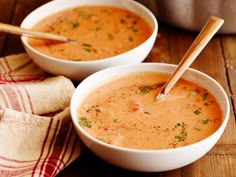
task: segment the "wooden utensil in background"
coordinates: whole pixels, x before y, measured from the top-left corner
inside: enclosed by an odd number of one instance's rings
[[[1,23],[0,24],[0,32],[8,33],[12,34],[25,36],[34,38],[38,38],[52,40],[63,42],[76,42],[75,40],[69,39],[63,36],[55,34],[48,33],[36,31],[34,30],[21,28],[17,26]]]

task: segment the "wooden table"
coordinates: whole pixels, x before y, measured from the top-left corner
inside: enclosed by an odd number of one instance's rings
[[[236,177],[236,126],[235,122],[236,108],[236,35],[216,35],[202,52],[196,61],[190,66],[209,75],[218,81],[223,87],[227,93],[231,102],[231,113],[229,122],[223,135],[219,141],[210,152],[200,159],[193,163],[185,167],[171,171],[158,173],[144,173],[129,171],[115,167],[104,162],[95,156],[86,148],[79,158],[58,175],[60,177],[70,177],[74,176],[87,177],[121,177],[119,176],[128,177],[180,177]],[[145,61],[154,62],[172,63],[177,64],[197,35],[197,33],[190,32],[174,28],[159,22],[159,33],[154,47]],[[49,0],[0,0],[0,22],[9,23],[16,25],[19,25],[25,16],[31,11]],[[23,47],[18,36],[7,35],[0,33],[0,56],[4,56],[24,52]]]

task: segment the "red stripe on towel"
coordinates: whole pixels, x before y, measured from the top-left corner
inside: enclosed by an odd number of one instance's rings
[[[72,135],[72,125],[71,123],[67,123],[66,126],[63,124],[61,126],[61,130],[63,131],[62,133],[69,135],[65,137],[64,145],[62,146],[63,148],[60,154],[59,153],[57,158],[60,159],[65,159],[66,152],[67,154],[68,152],[68,148],[71,141]],[[56,174],[61,170],[59,169],[63,169],[65,167],[66,163],[63,161],[57,161],[57,168],[53,169],[55,171],[51,174]],[[67,133],[64,132],[66,131]],[[47,172],[47,169],[46,170]]]
[[[28,108],[31,110],[26,109],[29,110],[27,112],[34,114],[33,104],[31,99],[30,96],[30,95],[27,89],[22,85],[21,87],[22,87],[25,92],[25,93],[27,96],[26,97],[27,101],[25,102],[28,102],[29,106]],[[24,101],[23,98],[22,101]]]
[[[46,143],[50,134],[50,130],[53,122],[53,119],[51,119],[49,124],[45,138],[42,146],[40,155],[37,162],[36,163],[33,169],[31,175],[32,173],[32,177],[33,177],[35,173],[39,163],[45,150],[44,149],[46,145]]]
[[[63,152],[64,146],[67,145],[68,141],[68,137],[65,135],[69,135],[68,134],[67,130],[68,131],[70,127],[68,126],[70,126],[67,122],[66,124],[62,122],[58,130],[57,135],[56,141],[53,147],[53,153],[47,159],[47,163],[44,164],[46,164],[45,171],[49,174],[53,174],[54,170],[57,171],[59,167],[57,164],[59,159],[63,159],[64,158],[60,157],[62,152]],[[59,161],[59,163],[64,163],[61,161]],[[58,138],[59,137],[61,138]]]
[[[2,87],[5,92],[8,96],[8,98],[7,103],[9,100],[10,106],[9,104],[9,108],[11,108],[18,111],[22,111],[21,108],[20,104],[19,104],[17,95],[15,90],[14,90],[12,85],[8,84],[4,84],[3,86],[2,84]]]
[[[6,71],[5,75],[9,77],[7,78],[10,78],[9,82],[10,81],[14,83],[15,81],[11,75],[12,70],[10,66],[6,57],[3,57],[3,61],[4,61],[6,65],[8,70],[5,69],[5,73]]]

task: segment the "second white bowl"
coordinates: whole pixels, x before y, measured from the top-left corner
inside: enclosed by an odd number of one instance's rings
[[[149,9],[137,2],[132,0],[92,0],[88,1],[80,0],[55,0],[57,1],[52,1],[43,5],[32,12],[24,19],[21,25],[22,28],[31,28],[38,22],[44,18],[56,12],[66,9],[79,6],[88,5],[105,5],[117,7],[125,9],[133,12],[137,14],[145,19],[152,29],[152,33],[150,37],[143,43],[137,47],[129,51],[119,55],[113,57],[107,58],[101,60],[84,62],[72,61],[67,61],[51,57],[41,53],[30,46],[27,41],[27,37],[22,37],[22,42],[28,55],[32,58],[34,62],[42,68],[50,73],[57,75],[63,75],[73,80],[81,80],[93,73],[102,69],[110,67],[119,65],[139,63],[143,61],[149,53],[153,46],[156,39],[158,28],[157,20],[156,19]]]
[[[119,76],[134,72],[142,72],[147,71],[167,73],[173,72],[177,65],[154,63],[142,63],[132,65],[120,66],[109,68],[98,72],[90,76],[83,81],[81,83],[76,89],[72,97],[71,104],[70,106],[72,119],[74,126],[78,134],[87,147],[98,156],[108,162],[117,166],[131,170],[147,172],[155,172],[172,170],[189,164],[195,161],[207,153],[217,142],[223,133],[229,119],[230,107],[228,98],[224,90],[219,83],[207,75],[194,69],[189,69],[184,73],[183,78],[192,82],[197,83],[211,92],[219,103],[223,113],[223,121],[220,127],[210,136],[196,143],[182,147],[170,149],[156,150],[140,150],[120,147],[102,142],[98,140],[86,132],[80,125],[78,119],[78,109],[81,105],[84,99],[94,91],[94,89]]]

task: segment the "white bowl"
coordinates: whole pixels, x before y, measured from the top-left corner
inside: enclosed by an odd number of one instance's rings
[[[154,63],[141,63],[139,64],[113,67],[98,72],[90,76],[80,83],[76,89],[72,97],[70,108],[73,123],[76,130],[81,139],[92,152],[101,158],[110,163],[123,168],[136,171],[149,172],[156,172],[172,170],[185,166],[195,161],[207,153],[217,142],[223,133],[229,118],[230,110],[229,100],[223,88],[214,79],[203,73],[193,69],[189,69],[184,73],[183,78],[199,84],[209,90],[215,97],[218,101],[223,112],[223,121],[218,130],[208,137],[196,143],[182,147],[160,150],[140,150],[120,147],[108,144],[105,143],[96,139],[90,135],[82,128],[78,122],[78,118],[77,111],[84,99],[97,87],[117,76],[133,72],[148,71],[154,71],[167,73],[171,73],[177,65]]]
[[[149,10],[144,6],[137,2],[132,0],[92,0],[88,1],[80,0],[55,0],[57,1],[52,1],[43,5],[32,12],[24,19],[21,25],[22,28],[32,28],[37,22],[51,14],[69,8],[85,5],[107,5],[126,9],[131,11],[137,14],[145,19],[152,29],[153,31],[150,37],[143,43],[137,47],[129,51],[119,55],[101,60],[81,62],[75,61],[67,61],[50,57],[39,52],[30,46],[27,41],[27,37],[22,37],[21,39],[24,47],[29,56],[32,58],[35,63],[45,70],[55,75],[63,75],[73,80],[81,80],[93,73],[99,70],[113,66],[119,65],[139,63],[143,61],[149,53],[153,46],[156,39],[158,28],[157,20],[150,10]]]

